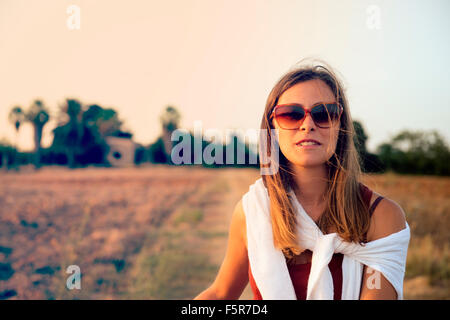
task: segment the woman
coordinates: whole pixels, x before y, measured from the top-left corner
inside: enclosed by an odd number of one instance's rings
[[[194,299],[238,299],[249,281],[256,299],[401,299],[404,269],[409,238],[409,230],[403,210],[397,203],[374,192],[360,182],[361,173],[356,150],[353,142],[354,130],[344,90],[334,73],[322,65],[299,67],[285,74],[276,84],[268,97],[261,125],[267,134],[267,140],[260,144],[268,147],[264,150],[270,150],[271,135],[278,132],[275,140],[279,147],[278,157],[270,157],[271,165],[279,169],[258,179],[235,207],[230,226],[227,253],[217,276],[212,285]]]

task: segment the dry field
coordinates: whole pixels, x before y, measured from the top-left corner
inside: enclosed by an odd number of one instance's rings
[[[450,177],[417,176],[407,175],[385,174],[381,175],[366,175],[364,181],[371,189],[395,201],[402,207],[406,214],[406,218],[411,229],[411,238],[408,253],[404,287],[405,299],[450,299],[450,236],[449,232],[450,224]]]
[[[254,169],[213,169],[178,167],[152,166],[141,168],[103,169],[95,168],[72,170],[61,168],[45,168],[37,172],[0,173],[0,299],[191,299],[213,282],[225,254],[229,224],[233,208],[248,188],[259,176],[259,171]],[[431,299],[449,299],[449,244],[448,227],[450,223],[450,178],[442,178],[402,176],[387,174],[365,176],[365,182],[376,191],[398,202],[404,209],[413,233],[409,249],[405,286],[405,298]],[[70,265],[79,265],[82,274],[80,290],[66,288],[66,268]],[[251,293],[248,285],[240,299],[251,299]]]
[[[155,166],[145,168],[99,169],[70,170],[62,168],[45,168],[39,172],[19,173],[0,173],[0,298],[21,299],[190,299],[207,287],[214,278],[225,252],[228,223],[235,203],[257,176],[258,171],[249,169],[213,170],[193,168]],[[82,271],[81,290],[67,290],[66,284],[68,265],[78,265]],[[231,188],[238,188],[237,192],[231,192]]]

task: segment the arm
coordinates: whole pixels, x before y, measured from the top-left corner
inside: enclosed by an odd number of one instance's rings
[[[246,228],[245,215],[243,210],[241,201],[239,201],[234,210],[231,220],[229,231],[228,245],[226,254],[215,280],[211,286],[194,298],[194,300],[229,300],[238,299],[248,283],[248,258],[246,244]]]
[[[393,233],[400,231],[406,227],[406,221],[404,212],[398,204],[390,199],[384,198],[378,205],[373,213],[368,233],[368,241],[376,240],[387,236]],[[388,280],[383,275],[383,274],[364,265],[360,297],[361,300],[393,300],[397,299],[397,294],[394,288]]]

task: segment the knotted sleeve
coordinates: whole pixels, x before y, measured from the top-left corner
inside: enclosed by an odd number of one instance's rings
[[[379,239],[369,242],[362,246],[358,244],[349,245],[340,250],[345,254],[343,262],[343,286],[342,299],[359,299],[362,276],[363,264],[382,273],[387,280],[392,284],[397,293],[397,299],[403,299],[403,285],[408,247],[410,238],[410,228],[406,222],[406,227],[400,231]]]
[[[287,300],[296,299],[294,288],[292,284],[283,253],[274,247],[274,243],[269,211],[270,205],[266,189],[263,184],[261,177],[254,184],[250,186],[249,191],[243,196],[242,201],[244,211],[246,218],[247,241],[249,262],[254,280],[257,285],[263,299],[268,300]]]

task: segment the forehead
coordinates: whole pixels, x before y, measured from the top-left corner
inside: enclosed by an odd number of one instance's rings
[[[297,103],[301,104],[307,108],[319,102],[330,102],[335,101],[335,97],[332,91],[324,81],[318,79],[310,80],[304,82],[298,83],[286,90],[280,97],[277,104]]]

